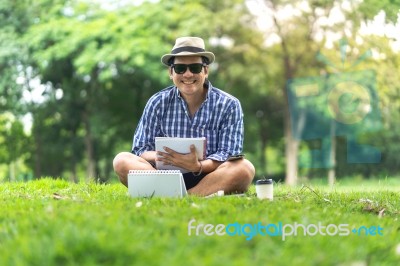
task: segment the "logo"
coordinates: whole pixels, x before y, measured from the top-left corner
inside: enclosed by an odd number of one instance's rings
[[[263,237],[281,237],[282,241],[285,241],[288,237],[305,236],[316,236],[316,235],[333,237],[334,236],[348,236],[352,234],[356,236],[383,236],[383,228],[379,226],[363,226],[351,228],[349,224],[330,224],[326,225],[321,222],[305,225],[296,222],[292,224],[284,224],[283,222],[273,223],[265,223],[259,222],[255,224],[246,223],[245,225],[237,222],[233,223],[216,225],[210,224],[197,223],[195,219],[191,219],[188,224],[188,236],[198,236],[202,235],[209,236],[222,236],[226,235],[234,237],[244,237],[248,241],[259,235]]]
[[[300,167],[325,168],[333,167],[333,158],[331,158],[332,138],[338,136],[347,137],[347,163],[379,163],[381,159],[381,153],[375,146],[359,142],[360,135],[371,132],[375,132],[382,127],[380,113],[378,105],[379,101],[376,88],[376,73],[371,70],[354,71],[331,73],[322,76],[299,78],[287,81],[287,90],[292,131],[294,138],[307,141],[318,140],[322,142],[318,149],[313,149],[308,152],[300,154]],[[340,44],[342,63],[346,60],[346,41],[342,40]],[[351,68],[355,66],[371,55],[369,50],[357,59],[350,67]],[[320,54],[316,57],[326,64],[332,66],[338,70],[324,55]]]

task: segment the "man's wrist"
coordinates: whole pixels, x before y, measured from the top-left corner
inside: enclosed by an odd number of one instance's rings
[[[191,173],[195,176],[198,176],[202,174],[203,170],[203,166],[201,162],[202,161],[198,161],[198,162],[200,165],[199,164],[199,169],[197,172],[193,172]]]

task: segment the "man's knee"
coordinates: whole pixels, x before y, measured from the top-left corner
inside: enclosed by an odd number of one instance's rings
[[[231,162],[227,161],[228,165],[226,165],[241,176],[247,179],[250,179],[250,181],[254,178],[255,174],[255,169],[253,165],[249,160],[245,159],[240,159],[242,160],[233,161]]]
[[[242,159],[236,168],[238,172],[238,173],[237,177],[240,183],[240,186],[242,191],[246,191],[254,178],[255,174],[255,169],[252,163],[249,161],[245,159]]]
[[[252,181],[255,175],[255,168],[253,164],[248,160],[247,159],[243,159],[243,165],[242,167],[245,172],[245,176],[249,179],[250,183]]]
[[[126,167],[123,167],[127,164],[128,158],[128,157],[132,155],[131,153],[127,152],[121,152],[116,155],[113,161],[113,165],[114,171],[118,173],[118,172]]]
[[[129,162],[133,155],[131,153],[127,152],[122,152],[118,154],[117,154],[114,159],[113,162],[113,167],[116,174],[118,175],[120,182],[126,186],[127,186],[127,176],[129,169]]]
[[[253,165],[249,160],[245,159],[239,159],[241,160],[231,161],[226,161],[225,163],[221,164],[220,168],[222,168],[226,169],[224,175],[230,177],[235,181],[241,184],[242,187],[248,187],[251,183],[254,178],[255,174],[255,169]]]

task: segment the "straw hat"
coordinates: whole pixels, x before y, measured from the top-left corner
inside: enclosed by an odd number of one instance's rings
[[[192,56],[203,56],[208,58],[210,65],[215,59],[215,55],[211,52],[205,51],[205,45],[203,39],[196,37],[179,37],[176,41],[174,46],[170,54],[166,54],[161,57],[161,62],[169,67],[168,61],[173,57]]]

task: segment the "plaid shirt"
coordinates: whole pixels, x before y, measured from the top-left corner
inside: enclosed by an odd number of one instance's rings
[[[239,100],[229,94],[211,86],[210,82],[206,99],[192,119],[190,116],[187,104],[181,96],[177,87],[171,86],[158,92],[150,98],[146,105],[143,113],[135,132],[133,140],[132,153],[140,156],[144,151],[155,151],[155,137],[206,137],[207,141],[206,158],[218,161],[225,161],[229,156],[241,153],[243,145],[243,114]]]

